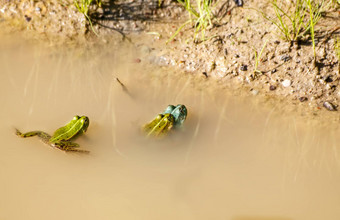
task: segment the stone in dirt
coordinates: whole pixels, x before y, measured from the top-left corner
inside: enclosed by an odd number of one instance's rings
[[[282,83],[283,87],[289,87],[291,84],[291,80],[287,79],[285,79]]]
[[[336,111],[336,107],[330,102],[326,101],[323,103],[323,105],[327,110],[332,111]]]
[[[306,97],[300,97],[299,100],[300,102],[304,102],[308,100],[308,98]]]
[[[243,65],[240,67],[240,71],[247,71],[247,65]]]
[[[276,86],[274,85],[270,85],[269,89],[271,90],[269,91],[273,91],[276,90]]]
[[[280,59],[281,60],[285,62],[289,61],[291,58],[289,55],[285,54],[281,56]]]

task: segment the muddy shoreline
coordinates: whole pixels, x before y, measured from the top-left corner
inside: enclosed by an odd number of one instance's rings
[[[238,7],[231,1],[216,8],[216,14],[225,11],[224,15],[220,17],[219,24],[207,30],[207,36],[211,36],[209,40],[201,42],[193,42],[191,27],[184,28],[168,45],[166,42],[186,18],[186,11],[174,1],[163,1],[160,8],[157,1],[103,1],[102,7],[92,6],[91,11],[91,16],[97,36],[91,30],[87,20],[75,7],[72,3],[56,1],[7,1],[1,0],[0,24],[4,33],[22,33],[26,38],[45,39],[51,44],[59,45],[67,43],[75,45],[85,44],[90,47],[94,45],[103,45],[114,42],[118,44],[122,41],[131,41],[143,55],[136,58],[136,62],[147,62],[162,66],[171,66],[179,71],[199,77],[203,80],[213,79],[221,85],[233,90],[244,89],[254,96],[274,97],[278,100],[286,100],[294,105],[301,104],[313,112],[326,112],[330,110],[336,111],[340,102],[339,73],[339,61],[335,53],[335,39],[340,36],[340,24],[339,6],[334,10],[326,11],[319,24],[316,33],[316,63],[313,58],[311,39],[300,43],[291,43],[283,40],[274,32],[275,26],[267,21],[257,12],[253,8],[260,8],[265,11],[270,9],[269,5],[259,1],[246,1],[243,7]],[[260,72],[255,72],[255,51],[259,52],[263,46],[263,53],[257,68]],[[135,35],[141,36],[145,39],[141,42],[133,40]]]

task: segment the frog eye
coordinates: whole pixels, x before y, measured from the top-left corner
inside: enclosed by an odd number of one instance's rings
[[[183,104],[180,109],[181,112],[185,114],[187,114],[187,110],[185,106]]]
[[[73,120],[78,120],[80,117],[77,115],[73,117]]]
[[[89,118],[87,117],[84,118],[85,124],[87,124],[88,127],[89,123]]]

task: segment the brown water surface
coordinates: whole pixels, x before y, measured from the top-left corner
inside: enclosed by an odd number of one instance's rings
[[[331,123],[325,126],[314,120],[307,120],[298,114],[283,115],[280,111],[280,104],[271,108],[264,107],[252,97],[235,96],[233,92],[223,89],[204,79],[195,79],[190,74],[175,73],[162,67],[146,66],[147,61],[137,48],[129,44],[108,44],[103,47],[87,49],[61,48],[13,40],[1,40],[0,47],[1,146],[0,161],[0,220],[27,219],[195,219],[267,220],[318,219],[340,220],[340,197],[339,128]],[[86,115],[90,118],[90,126],[86,134],[77,140],[83,149],[91,151],[89,155],[66,153],[45,145],[36,138],[20,139],[14,135],[14,126],[22,131],[41,130],[51,133],[71,119],[75,114]],[[140,126],[153,118],[169,104],[185,104],[190,112],[182,130],[174,132],[165,140],[146,140],[140,132]],[[129,91],[125,92],[117,81],[117,76]],[[142,62],[135,62],[142,56]]]

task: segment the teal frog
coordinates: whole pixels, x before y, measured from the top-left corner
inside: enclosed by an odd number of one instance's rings
[[[157,115],[157,117],[150,122],[146,124],[142,127],[142,129],[147,135],[147,137],[152,136],[158,137],[165,136],[172,128],[176,128],[181,127],[185,120],[186,120],[187,114],[187,109],[184,105],[180,104],[176,105],[178,106],[170,105],[168,106],[163,113]]]
[[[79,149],[75,149],[80,146],[76,143],[69,141],[71,140],[84,133],[85,133],[89,125],[89,118],[86,116],[81,116],[75,115],[71,121],[64,126],[56,130],[52,136],[45,132],[41,131],[33,131],[25,133],[21,133],[17,128],[16,131],[16,135],[23,138],[37,136],[41,139],[41,141],[48,145],[59,149],[68,152],[76,152],[89,153],[89,151]]]

